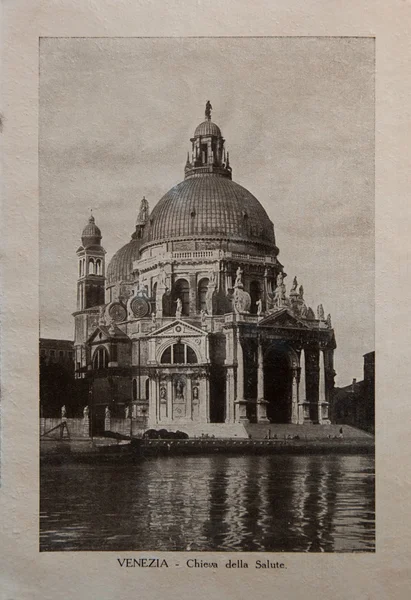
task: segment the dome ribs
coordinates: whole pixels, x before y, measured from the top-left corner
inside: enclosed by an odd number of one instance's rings
[[[186,179],[168,192],[155,207],[152,212],[153,225],[144,234],[143,241],[144,245],[172,238],[190,237],[198,235],[213,236],[228,236],[246,240],[263,242],[275,246],[272,224],[265,210],[254,196],[244,188],[231,180],[214,175],[204,175]]]

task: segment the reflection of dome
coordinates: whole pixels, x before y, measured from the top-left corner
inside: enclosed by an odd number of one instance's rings
[[[211,173],[188,178],[167,192],[152,211],[150,218],[150,224],[144,232],[143,245],[157,241],[174,238],[189,237],[245,240],[272,246],[276,246],[273,226],[265,210],[256,198],[247,190],[238,184],[227,178]]]
[[[215,136],[220,137],[222,136],[220,128],[214,123],[210,120],[206,120],[198,125],[195,131],[194,137],[201,136],[207,136],[211,135]]]
[[[94,217],[91,215],[86,226],[84,228],[82,234],[82,243],[85,248],[92,245],[99,245],[101,241],[102,236],[101,234],[101,230],[96,226]]]
[[[133,268],[133,262],[139,258],[139,249],[141,244],[141,240],[133,239],[128,243],[117,251],[112,258],[108,266],[106,276],[106,285],[109,286],[122,281],[130,281]]]

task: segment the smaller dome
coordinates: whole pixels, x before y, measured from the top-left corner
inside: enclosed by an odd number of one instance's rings
[[[139,251],[142,241],[134,238],[131,241],[121,248],[115,253],[108,266],[106,276],[106,285],[109,286],[113,285],[122,281],[132,281],[133,266],[133,262],[139,259]]]
[[[205,136],[210,136],[210,135],[218,137],[222,137],[221,131],[219,127],[214,123],[208,119],[203,122],[197,126],[196,131],[195,129],[194,137]]]
[[[102,239],[101,230],[97,226],[94,219],[93,215],[91,215],[86,226],[84,228],[82,234],[82,242],[84,247],[87,247],[91,245],[100,245],[101,237]]]

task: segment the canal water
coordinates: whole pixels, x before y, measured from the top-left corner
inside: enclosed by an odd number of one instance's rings
[[[70,551],[87,550],[110,551],[183,551],[372,552],[375,546],[374,458],[368,456],[225,456],[210,456],[149,458],[136,465],[43,465],[41,469],[40,546],[41,551]]]

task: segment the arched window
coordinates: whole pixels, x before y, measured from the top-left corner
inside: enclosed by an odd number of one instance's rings
[[[108,359],[108,354],[107,350],[103,347],[99,347],[101,348],[98,348],[94,355],[93,364],[94,369],[98,370],[107,368],[109,360]]]
[[[102,273],[102,267],[101,269],[102,264],[100,259],[97,259],[96,262],[96,267],[95,272],[96,270],[96,275],[101,275]]]
[[[186,362],[185,357],[185,345],[181,343],[175,343],[173,347],[173,364],[183,364]]]
[[[94,259],[92,258],[90,258],[88,264],[88,273],[90,274],[94,274]]]
[[[137,400],[137,381],[138,380],[134,379],[132,381],[132,396],[134,401]]]
[[[166,348],[162,355],[160,360],[161,364],[197,364],[197,358],[195,353],[193,349],[189,346],[185,344],[178,342]]]
[[[175,301],[180,298],[182,302],[182,315],[187,316],[189,315],[189,284],[187,280],[183,279],[180,279],[176,282],[173,296]],[[175,316],[176,306],[176,302],[173,308],[173,313]]]
[[[257,314],[257,301],[259,300],[261,296],[260,285],[258,281],[253,281],[250,283],[250,287],[251,305],[250,312],[253,314]]]
[[[198,312],[201,312],[202,310],[206,310],[206,297],[208,289],[209,280],[208,278],[204,278],[199,281],[198,288],[198,293],[197,297],[198,301]]]
[[[172,362],[172,353],[171,351],[172,347],[170,346],[163,352],[160,363],[161,362],[163,364],[171,364]]]
[[[150,395],[150,381],[148,377],[145,382],[145,399],[148,400]]]
[[[197,363],[197,359],[196,355],[194,351],[191,347],[187,346],[186,347],[186,363],[191,364],[195,364]]]

